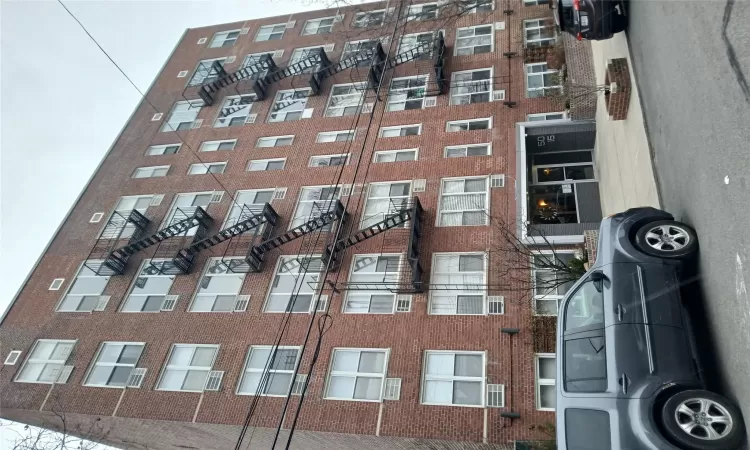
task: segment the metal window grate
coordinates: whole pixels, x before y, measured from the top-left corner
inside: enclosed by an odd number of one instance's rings
[[[126,387],[131,388],[140,388],[147,372],[147,368],[134,368],[131,372],[126,383]]]
[[[401,378],[386,378],[385,383],[385,387],[384,400],[400,400],[401,382]]]
[[[221,202],[224,194],[224,191],[214,191],[211,198],[210,203],[217,203]]]
[[[412,295],[397,295],[397,301],[396,312],[410,312],[411,308],[412,300]]]
[[[161,309],[161,311],[173,311],[179,298],[179,295],[167,295],[164,299]]]
[[[222,380],[224,375],[224,371],[217,371],[213,370],[209,372],[204,390],[207,391],[218,391],[220,388]]]
[[[256,122],[258,115],[254,113],[255,114],[249,114],[246,118],[245,123],[248,124],[252,124]]]
[[[99,296],[99,299],[95,307],[94,306],[94,311],[104,311],[106,308],[111,297],[112,296],[106,295],[101,295],[103,296]]]
[[[19,350],[14,350],[10,352],[9,353],[4,361],[4,365],[15,365],[19,358],[22,352]]]
[[[250,299],[251,295],[237,295],[236,297],[236,301],[234,309],[234,312],[242,312],[246,311],[249,304]]]
[[[281,200],[284,199],[287,191],[287,190],[286,186],[282,188],[276,188],[274,192],[273,199],[277,200]]]
[[[505,90],[497,90],[493,91],[493,101],[501,101],[505,100]]]
[[[295,378],[292,388],[291,395],[302,395],[307,377],[309,375],[303,374],[298,374]]]
[[[504,296],[488,296],[489,307],[488,308],[489,314],[498,315],[504,314]]]
[[[505,394],[504,389],[504,385],[500,384],[487,384],[487,406],[490,407],[500,408],[504,407]]]
[[[423,103],[423,107],[435,107],[437,104],[437,97],[425,97]]]
[[[373,112],[374,104],[373,102],[367,102],[369,103],[364,103],[362,109],[362,114],[372,113]]]
[[[503,188],[505,185],[505,178],[504,174],[499,174],[501,175],[491,175],[490,180],[490,186],[493,188]]]

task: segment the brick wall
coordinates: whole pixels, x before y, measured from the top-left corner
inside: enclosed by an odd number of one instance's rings
[[[604,84],[609,85],[614,84],[614,90],[605,94],[605,104],[609,115],[612,120],[624,120],[627,118],[631,92],[631,78],[627,58],[608,59],[606,70],[605,79]]]
[[[593,264],[596,259],[596,255],[598,243],[599,230],[585,230],[584,233],[584,244],[585,250],[589,264]]]
[[[590,41],[579,41],[573,36],[568,33],[562,33],[562,39],[565,50],[565,61],[567,69],[568,82],[574,85],[592,87],[597,85],[593,63],[593,56]],[[581,120],[594,119],[596,115],[597,99],[597,94],[592,92],[591,94],[583,95],[576,95],[575,99],[571,100],[570,111],[570,118],[576,120]]]

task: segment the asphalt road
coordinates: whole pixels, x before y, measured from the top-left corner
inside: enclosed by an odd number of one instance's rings
[[[708,0],[696,1],[674,0],[630,0],[628,39],[643,106],[663,206],[678,218],[696,228],[701,244],[696,283],[687,287],[692,299],[699,307],[697,335],[707,350],[716,352],[705,362],[711,386],[736,401],[744,409],[746,427],[750,430],[750,301],[747,293],[750,282],[750,85],[750,0]]]

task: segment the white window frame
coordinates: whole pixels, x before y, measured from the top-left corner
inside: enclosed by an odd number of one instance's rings
[[[468,177],[456,177],[442,178],[440,182],[440,191],[438,199],[438,212],[436,220],[436,226],[441,227],[475,226],[485,226],[489,224],[489,218],[491,209],[490,184],[489,176],[470,176]],[[477,225],[441,225],[441,216],[443,212],[458,212],[456,211],[443,211],[442,204],[442,198],[444,194],[444,185],[446,181],[470,180],[474,180],[477,179],[485,179],[485,199],[486,203],[484,209],[480,209],[462,210],[462,212],[475,211],[485,211],[485,223]],[[467,194],[464,192],[448,193],[444,195],[458,195]]]
[[[312,168],[323,167],[336,167],[344,165],[348,165],[350,161],[350,156],[349,152],[344,154],[339,154],[319,155],[311,156],[309,162],[308,166]],[[331,165],[330,163],[332,158],[341,158],[345,158],[344,164]],[[327,159],[327,164],[316,164],[316,161],[323,161]]]
[[[146,152],[146,156],[161,156],[165,155],[166,149],[170,147],[177,147],[176,153],[170,153],[167,155],[178,154],[182,144],[178,143],[179,144],[175,144],[153,145],[148,147]],[[156,153],[157,151],[161,151],[160,153]]]
[[[389,17],[389,9],[383,9],[367,11],[355,13],[355,14],[352,20],[352,28],[365,28],[382,27],[386,22]],[[379,24],[370,23],[369,19],[366,25],[359,26],[357,24],[359,19],[361,22],[361,18],[368,15],[376,14],[377,13],[383,13],[382,19]]]
[[[160,130],[162,132],[167,132],[171,131],[175,132],[180,131],[186,131],[192,129],[194,123],[197,121],[204,104],[202,100],[193,100],[189,101],[177,101],[170,110],[167,120],[165,121]],[[191,116],[190,120],[182,120],[178,122],[173,120],[174,114],[180,114],[187,118]],[[176,108],[184,105],[188,105],[190,107],[185,111],[176,112]],[[184,124],[190,124],[185,128],[179,129]],[[174,127],[173,124],[177,124],[177,127]]]
[[[129,238],[134,234],[136,230],[135,226],[129,223],[119,223],[110,225],[114,215],[117,213],[126,219],[133,209],[144,215],[150,206],[150,204],[143,208],[117,209],[123,200],[135,199],[134,206],[137,206],[138,201],[142,199],[146,200],[150,203],[154,196],[152,195],[136,195],[134,196],[123,196],[119,198],[111,213],[109,215],[107,221],[104,222],[98,235],[100,239],[109,239],[113,238],[120,232],[119,239],[125,239]],[[125,219],[117,219],[118,222]],[[120,234],[121,227],[123,229]]]
[[[388,365],[390,357],[390,349],[378,348],[359,348],[337,347],[332,349],[330,362],[325,385],[323,399],[325,400],[348,401],[378,403],[382,402],[385,388],[385,381],[388,371]],[[355,377],[355,382],[354,386],[356,387],[356,380],[358,377],[367,378],[379,378],[381,381],[381,389],[379,398],[375,400],[334,397],[329,397],[329,392],[332,378],[337,376],[344,377]],[[383,373],[357,372],[353,372],[335,371],[333,370],[336,353],[337,351],[346,352],[346,351],[368,352],[373,352],[384,353]]]
[[[216,262],[230,260],[242,260],[244,257],[229,257],[225,258],[219,257],[213,257],[207,259],[206,263],[199,280],[197,286],[187,310],[188,312],[197,313],[230,313],[234,311],[237,298],[242,291],[245,281],[245,273],[234,273],[226,269],[225,273],[217,274],[209,274],[208,271]],[[201,294],[201,285],[205,278],[212,278],[215,277],[238,277],[242,279],[236,292],[232,293],[219,293]],[[198,297],[202,295],[207,296],[213,295],[214,297],[212,308],[214,307],[218,296],[232,296],[236,298],[233,300],[231,309],[223,311],[214,311],[213,309],[208,311],[198,311],[194,310]]]
[[[250,172],[271,171],[284,170],[286,163],[286,158],[271,158],[269,159],[250,160],[247,167],[246,171]],[[282,163],[282,167],[277,169],[268,169],[268,164],[274,162],[279,162],[280,160]],[[251,170],[253,164],[261,164],[265,162],[265,167],[261,170]]]
[[[189,175],[194,175],[217,174],[221,174],[225,173],[227,165],[227,161],[222,162],[210,162],[191,164],[187,173]],[[214,167],[222,167],[221,172],[213,172],[210,170]],[[205,170],[205,172],[202,171]]]
[[[247,213],[257,213],[261,212],[265,204],[273,201],[274,188],[261,188],[257,189],[239,190],[235,192],[234,201],[226,215],[222,228],[223,229],[236,224],[243,215]],[[271,196],[268,202],[260,203],[246,203],[240,198],[245,194],[252,194],[254,198],[258,193],[270,193]],[[245,211],[241,211],[245,206],[249,207]]]
[[[277,40],[282,40],[284,36],[287,24],[286,21],[285,23],[281,23],[265,25],[261,26],[257,31],[253,42],[261,42]],[[278,34],[278,31],[274,31],[276,27],[281,27],[281,36],[275,39],[270,39],[274,34]],[[264,39],[259,39],[263,33],[269,36]]]
[[[434,44],[437,32],[429,31],[423,31],[403,35],[399,40],[398,51],[399,54],[419,47],[425,43],[420,41],[418,36],[425,35],[430,35],[430,43]],[[432,58],[432,50],[430,49],[429,51],[421,53],[417,60],[428,59]],[[405,43],[405,40],[413,40],[413,42]]]
[[[431,289],[429,293],[428,306],[428,315],[445,316],[477,316],[488,315],[488,297],[486,288],[489,274],[489,255],[484,252],[436,252],[432,254],[431,275],[431,280],[436,280],[439,275],[455,275],[465,273],[469,276],[477,273],[473,271],[450,273],[452,272],[440,272],[436,273],[437,259],[441,257],[480,256],[483,258],[483,269],[482,285],[477,289],[471,289],[472,283],[464,283],[464,288],[460,290],[456,289],[441,291],[442,290]],[[482,296],[482,312],[476,314],[458,313],[458,295],[477,296]],[[432,311],[433,301],[433,296],[441,296],[441,292],[448,292],[451,296],[456,297],[456,311],[452,313],[436,313]],[[438,285],[443,283],[434,283]]]
[[[303,277],[299,270],[294,273],[279,274],[279,270],[283,262],[294,260],[299,257],[304,258],[317,259],[321,259],[321,255],[317,254],[315,255],[280,255],[277,260],[274,270],[274,276],[269,284],[266,294],[262,310],[263,313],[282,314],[288,312],[296,314],[308,314],[315,309],[318,291],[323,279],[324,270],[318,273],[317,287],[310,293],[302,293],[304,289],[309,288],[308,282],[303,279],[314,272],[307,271]],[[287,276],[295,278],[295,284],[292,292],[273,292],[275,294],[288,295],[289,297],[287,304],[287,309],[292,296],[299,295],[311,295],[310,306],[307,311],[285,311],[269,311],[267,310],[276,277]]]
[[[536,256],[544,257],[548,255],[553,258],[555,254],[564,254],[573,255],[577,252],[574,250],[556,250],[555,252],[543,250],[540,250],[531,255],[531,267],[533,306],[533,314],[536,316],[542,316],[555,317],[559,315],[559,310],[561,302],[567,293],[561,294],[547,294],[539,295],[536,291],[536,276],[539,269],[536,268],[533,258]],[[542,314],[538,313],[537,301],[555,301],[557,305],[557,314]],[[542,272],[555,272],[552,270],[548,270],[542,269]]]
[[[356,130],[340,130],[334,131],[319,132],[316,137],[316,143],[323,143],[346,142],[350,142],[356,140]],[[344,140],[338,140],[339,135],[344,135],[351,138]],[[320,140],[326,137],[333,137],[333,140]]]
[[[336,16],[329,16],[331,17],[326,17],[307,20],[304,24],[302,28],[301,35],[303,36],[320,35],[331,34],[333,26],[336,22]],[[320,32],[321,28],[321,22],[327,20],[331,20],[330,29],[326,32]],[[314,32],[306,32],[309,26],[314,25]],[[323,28],[328,27],[326,24]]]
[[[48,365],[59,365],[59,369],[57,371],[57,377],[75,349],[78,340],[50,339],[37,339],[28,353],[26,358],[18,371],[14,377],[13,381],[20,383],[49,384],[55,384],[56,381],[31,381],[20,379],[28,363],[37,363]],[[63,360],[55,359],[51,359],[33,358],[34,352],[37,348],[39,344],[44,342],[45,343],[53,343],[56,345],[62,344],[64,345],[69,344],[72,346]]]
[[[446,132],[450,132],[477,131],[484,130],[486,129],[480,129],[474,130],[468,129],[471,125],[471,123],[481,121],[488,121],[488,127],[486,130],[493,129],[493,119],[490,115],[490,117],[470,119],[460,120],[454,120],[446,122]],[[451,125],[467,125],[467,130],[450,130]]]
[[[381,315],[394,314],[396,310],[398,295],[392,291],[386,290],[347,290],[343,299],[341,312],[345,314],[368,315],[368,314]],[[363,296],[368,294],[369,298],[368,309],[372,306],[372,295],[388,295],[392,296],[392,308],[390,312],[371,312],[347,311],[347,307],[351,296]],[[357,260],[368,258],[375,258],[376,270],[377,268],[377,257],[398,257],[399,259],[395,271],[376,272],[364,272],[361,274],[374,275],[381,275],[384,279],[391,274],[395,275],[395,279],[392,285],[394,288],[400,283],[400,269],[404,261],[404,255],[399,253],[384,253],[380,254],[355,254],[352,258],[348,278],[348,282],[353,282],[352,278],[355,274],[354,270]]]
[[[264,52],[253,53],[247,54],[243,60],[241,68],[251,68],[250,72],[252,73],[251,79],[257,79],[267,74],[268,69],[255,70],[261,68],[256,65],[259,61],[261,57],[267,54],[270,54],[272,58],[277,51],[268,51]]]
[[[224,151],[230,151],[235,149],[237,144],[237,139],[228,139],[226,140],[219,140],[203,141],[200,146],[199,151],[203,152]],[[220,146],[227,143],[231,143],[232,148],[228,149],[221,149]],[[206,148],[208,147],[212,147],[215,146],[215,148]]]
[[[450,150],[464,149],[464,154],[460,156],[450,156],[450,158],[465,157],[471,157],[492,156],[492,143],[478,143],[476,144],[470,144],[456,145],[448,146],[444,147],[444,157],[449,158],[448,154]],[[486,147],[487,151],[486,155],[468,155],[468,148],[477,146],[482,146]]]
[[[281,135],[279,136],[267,136],[258,138],[256,142],[256,148],[269,148],[290,146],[294,144],[295,135]],[[291,137],[291,143],[282,145],[277,145],[278,141],[282,139],[286,139]],[[272,141],[274,145],[259,145],[263,142],[269,142]]]
[[[212,82],[218,78],[219,74],[213,68],[213,63],[217,61],[222,62],[222,68],[227,57],[222,57],[220,58],[207,59],[199,61],[192,73],[193,74],[188,81],[187,86],[200,86]],[[205,72],[205,74],[201,73],[199,77],[199,71]]]
[[[430,3],[423,3],[409,6],[406,12],[407,14],[406,21],[424,21],[435,20],[439,17],[440,13],[440,8],[438,2],[434,2]],[[424,6],[435,6],[434,12],[435,16],[426,18],[420,16],[424,13],[422,10]],[[412,11],[416,9],[419,11]]]
[[[376,38],[349,41],[345,42],[340,60],[341,61],[345,60],[359,54],[363,51],[361,44],[373,42],[372,48],[373,52],[376,47],[377,47],[377,43],[383,41],[383,38],[374,37]],[[367,66],[368,68],[371,62],[364,60],[360,65],[363,67]],[[352,47],[356,47],[353,50]]]
[[[546,18],[527,19],[523,21],[523,31],[524,47],[527,48],[531,47],[538,48],[550,47],[556,42],[557,36],[555,29],[555,23],[553,17],[544,17]],[[541,30],[544,29],[551,29],[554,35],[550,38],[543,38],[528,40],[527,31],[534,30]],[[546,25],[542,24],[546,22]]]
[[[527,114],[527,121],[533,121],[532,118],[543,118],[537,121],[558,120],[563,120],[568,118],[567,112],[563,111],[561,112],[553,112],[539,113]],[[563,117],[557,118],[547,118],[551,115],[560,115]]]
[[[292,65],[303,61],[311,57],[310,50],[323,49],[323,45],[314,45],[316,46],[300,47],[294,48],[291,53],[287,66],[291,66]],[[312,73],[315,69],[315,67],[307,67],[298,73]]]
[[[298,213],[301,203],[315,203],[328,204],[330,210],[336,206],[336,200],[340,199],[342,190],[341,186],[331,185],[317,185],[315,186],[304,186],[300,187],[298,196],[294,211],[288,229],[291,229],[307,222],[309,216],[299,217],[298,219]],[[302,197],[306,189],[334,189],[334,195],[331,200],[302,200]]]
[[[137,314],[150,313],[160,313],[161,307],[157,310],[153,311],[138,310],[138,311],[133,310],[129,311],[125,309],[131,297],[146,297],[142,307],[146,307],[145,306],[149,296],[168,296],[174,284],[175,275],[165,275],[161,274],[151,275],[147,275],[141,274],[144,270],[152,261],[158,264],[167,261],[171,261],[170,259],[155,258],[143,260],[136,273],[136,275],[133,279],[127,292],[122,301],[118,312],[125,313],[133,313]],[[138,279],[143,277],[144,278],[161,277],[170,278],[172,281],[169,288],[165,294],[133,294]]]
[[[529,76],[543,76],[546,74],[554,74],[559,73],[559,70],[549,69],[546,62],[542,62],[538,63],[529,63],[524,65],[526,96],[528,98],[538,98],[545,97],[546,90],[559,89],[563,86],[559,85],[537,87],[529,87]],[[542,72],[529,73],[529,68],[534,66],[544,66],[545,70]],[[529,96],[530,92],[538,92],[541,91],[542,95]]]
[[[175,219],[175,216],[179,207],[184,213],[189,215],[195,210],[196,206],[186,206],[178,207],[177,204],[180,198],[189,196],[192,197],[192,204],[198,196],[211,196],[215,194],[215,191],[201,191],[203,192],[198,192],[176,193],[173,198],[167,213],[159,227],[159,229],[165,228],[171,224],[185,218]],[[184,235],[189,236],[193,236],[197,230],[197,227],[193,227]],[[209,197],[209,203],[201,207],[205,210],[211,202]]]
[[[261,384],[266,371],[269,382],[274,373],[294,375],[294,369],[290,370],[280,369],[272,369],[270,363],[275,348],[278,350],[297,350],[297,356],[294,365],[295,369],[299,365],[302,348],[301,346],[284,346],[262,345],[252,345],[248,350],[242,369],[235,392],[236,395],[245,396],[255,396],[257,391],[252,393],[240,391],[245,377],[249,373],[257,373],[261,374]],[[270,350],[269,357],[262,368],[249,368],[248,365],[251,360],[253,350]],[[260,392],[257,395],[265,397],[286,397],[286,394],[269,394]],[[293,375],[290,384],[290,388],[294,382]]]
[[[208,47],[209,48],[231,47],[235,44],[241,34],[241,29],[234,29],[230,30],[218,32],[213,35]],[[231,38],[228,36],[234,33],[237,33],[237,35]],[[228,41],[232,41],[230,45],[225,45]],[[221,43],[217,45],[214,45],[220,41]]]
[[[121,386],[116,386],[104,384],[94,384],[89,381],[90,378],[97,366],[104,367],[131,367],[131,371],[136,368],[145,348],[146,342],[105,341],[100,343],[100,344],[94,357],[91,361],[89,366],[85,374],[83,385],[90,387],[117,389],[125,389],[127,386],[127,381]],[[119,345],[126,346],[141,346],[141,351],[137,360],[131,364],[127,363],[109,362],[99,362],[98,360],[101,355],[103,350],[106,345],[111,345],[115,346]]]
[[[402,129],[414,127],[418,127],[418,131],[417,136],[422,134],[422,124],[421,123],[417,124],[401,125],[381,127],[379,131],[379,137],[384,138],[402,137],[415,136],[413,135],[401,135],[400,133]],[[399,130],[399,136],[385,136],[386,131]]]
[[[69,296],[76,283],[79,278],[104,278],[106,281],[101,291],[97,293],[83,294],[73,294],[76,296],[82,296],[81,300],[77,306],[80,306],[84,296],[92,296],[101,297],[106,290],[110,278],[109,276],[87,275],[81,275],[81,273],[84,269],[89,270],[86,266],[87,261],[93,264],[103,264],[105,260],[86,260],[79,265],[73,280],[66,289],[64,294],[60,299],[55,309],[58,312],[91,312],[97,307],[95,302],[92,309],[80,310],[66,310],[60,309],[65,302],[65,299]]]
[[[401,181],[373,182],[367,184],[367,192],[364,193],[365,197],[364,205],[362,210],[360,222],[360,229],[368,227],[368,221],[372,224],[382,221],[388,216],[391,206],[390,199],[403,199],[404,203],[409,202],[413,194],[413,180],[399,180]],[[371,194],[377,186],[391,186],[394,184],[408,184],[409,188],[409,192],[405,196],[387,197],[371,197]],[[379,212],[372,215],[366,215],[370,200],[383,200],[388,198],[388,210],[385,212]],[[407,222],[397,227],[398,228],[403,228],[407,226]]]
[[[209,373],[212,371],[220,350],[220,344],[198,344],[176,343],[171,345],[170,350],[165,361],[155,387],[154,389],[159,391],[178,392],[195,392],[202,393],[204,389],[198,390],[167,389],[160,387],[166,373],[170,370],[202,371],[206,371],[206,379],[208,379]],[[189,347],[193,348],[193,356],[196,348],[211,348],[215,349],[214,356],[210,366],[170,366],[169,361],[174,351],[177,347]]]
[[[171,165],[163,165],[161,166],[148,166],[140,167],[136,168],[131,178],[144,178],[163,177],[167,175]],[[159,175],[155,174],[156,172],[164,170],[163,174]],[[143,172],[146,176],[136,176]]]
[[[557,357],[556,353],[537,353],[534,358],[535,370],[535,405],[537,410],[544,411],[556,411],[556,408],[542,407],[541,402],[541,386],[556,386],[556,379],[540,379],[540,369],[539,365],[540,359],[553,359],[556,361]]]
[[[310,88],[301,88],[299,89],[290,89],[277,91],[276,95],[269,111],[268,120],[269,123],[283,122],[301,120],[303,112],[306,109],[309,96],[313,94]],[[299,93],[304,92],[308,95],[293,100],[298,100],[305,99],[299,103],[301,103],[301,108],[288,111],[280,111],[274,112],[273,108],[278,103],[288,101],[280,98],[287,94],[295,94]],[[295,119],[291,119],[287,120],[287,116],[291,113],[299,113],[299,117]],[[282,115],[283,119],[278,120],[278,115]],[[272,117],[276,114],[276,118]]]
[[[333,85],[330,90],[329,96],[324,114],[325,117],[339,117],[354,116],[360,113],[366,94],[367,87],[366,83],[345,83]],[[342,87],[349,87],[354,88],[356,93],[352,94],[353,93],[334,95],[334,89]],[[350,114],[346,114],[347,109],[355,106],[348,103],[357,96],[355,111]],[[340,100],[346,100],[347,104],[332,106],[332,103],[335,97]],[[332,112],[337,112],[341,111],[341,115],[332,114]]]
[[[494,40],[495,42],[494,35],[495,34],[494,25],[490,23],[491,24],[482,24],[473,26],[457,28],[456,33],[456,38],[454,46],[454,56],[471,56],[479,54],[491,53],[495,51]],[[476,53],[475,48],[483,45],[469,45],[461,46],[459,42],[460,39],[471,39],[477,37],[475,29],[489,26],[490,32],[488,36],[490,36],[490,48],[489,52]],[[472,30],[472,36],[467,36],[459,37],[459,33],[463,30]],[[459,54],[459,49],[465,49],[468,48],[472,48],[472,53],[463,54]],[[478,35],[482,37],[487,35]]]
[[[479,103],[487,103],[492,101],[494,80],[494,67],[487,68],[484,68],[460,71],[454,72],[451,77],[450,105],[460,105],[458,106],[469,105]],[[453,91],[459,87],[461,87],[477,85],[485,82],[489,82],[489,87],[486,92],[488,97],[486,102],[466,103],[458,103],[454,101],[454,97],[463,97],[481,93],[485,93],[485,91],[479,91],[459,94]],[[481,80],[472,80],[459,85],[458,83],[463,83],[456,80],[457,76],[463,74],[478,72],[481,71],[489,71],[489,78]]]
[[[225,128],[245,125],[247,118],[251,113],[253,106],[257,99],[256,94],[245,94],[243,95],[234,95],[225,97],[220,108],[218,109],[216,117],[213,123],[213,128]],[[222,116],[225,110],[238,107],[241,109]],[[235,119],[239,119],[239,123],[232,123],[238,121]]]
[[[466,5],[471,4],[476,4],[483,0],[459,0],[459,8],[461,8],[461,3],[465,3]],[[479,11],[477,11],[477,6],[474,6],[474,7],[463,10],[463,14],[475,14]],[[495,5],[494,0],[490,3],[491,8],[490,11],[482,11],[480,12],[487,13],[491,11],[494,11],[494,7]]]
[[[441,350],[425,350],[423,358],[420,394],[420,404],[427,405],[457,407],[484,408],[486,403],[487,351]],[[438,403],[428,402],[424,400],[427,383],[428,380],[435,381],[451,381],[449,382],[460,381],[481,382],[480,396],[481,402],[477,405],[469,405],[450,403]],[[483,370],[481,377],[470,377],[451,375],[453,376],[441,375],[427,375],[427,370],[428,356],[431,354],[449,354],[454,356],[454,365],[456,355],[481,355],[483,362],[482,366]]]
[[[418,109],[424,109],[424,100],[426,96],[427,87],[429,83],[429,75],[415,75],[413,76],[408,76],[393,78],[390,85],[386,102],[386,111],[389,112],[406,111]],[[393,83],[398,81],[409,80],[413,79],[424,79],[424,85],[420,87],[423,91],[422,97],[416,98],[402,98],[396,99],[395,96],[400,95],[408,95],[409,91],[421,89],[419,86],[403,88],[393,88]],[[421,108],[406,108],[406,103],[415,101],[420,99],[422,103]],[[391,105],[395,104],[404,104],[404,109],[390,109]]]
[[[374,152],[373,163],[393,163],[402,162],[417,161],[419,158],[419,148],[413,148],[409,149],[402,149],[394,150],[378,151]],[[378,161],[378,157],[382,155],[397,155],[393,157],[396,158],[399,153],[411,153],[412,151],[414,154],[414,160],[409,160],[399,161],[395,158],[394,161]]]

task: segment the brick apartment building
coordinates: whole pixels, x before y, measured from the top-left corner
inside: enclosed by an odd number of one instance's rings
[[[490,216],[512,223],[539,220],[554,242],[578,245],[597,212],[598,193],[591,160],[593,123],[570,120],[544,95],[553,88],[544,50],[558,39],[545,1],[470,0],[458,2],[383,2],[187,30],[90,182],[32,272],[2,322],[2,417],[54,427],[48,412],[64,410],[68,429],[96,422],[106,431],[92,437],[126,448],[232,448],[251,404],[255,407],[244,443],[268,449],[289,392],[291,400],[282,428],[290,429],[304,383],[309,382],[291,448],[472,448],[487,444],[511,448],[519,441],[549,438],[530,428],[554,421],[554,357],[532,341],[532,309],[519,292],[504,292],[492,269],[498,262],[489,250],[496,235]],[[314,371],[310,372],[320,318],[327,310],[330,317]],[[286,322],[275,360],[263,377],[270,350]],[[535,306],[555,315],[557,297],[548,297]],[[300,351],[314,314],[311,338],[304,352]],[[559,170],[578,173],[555,178]]]

